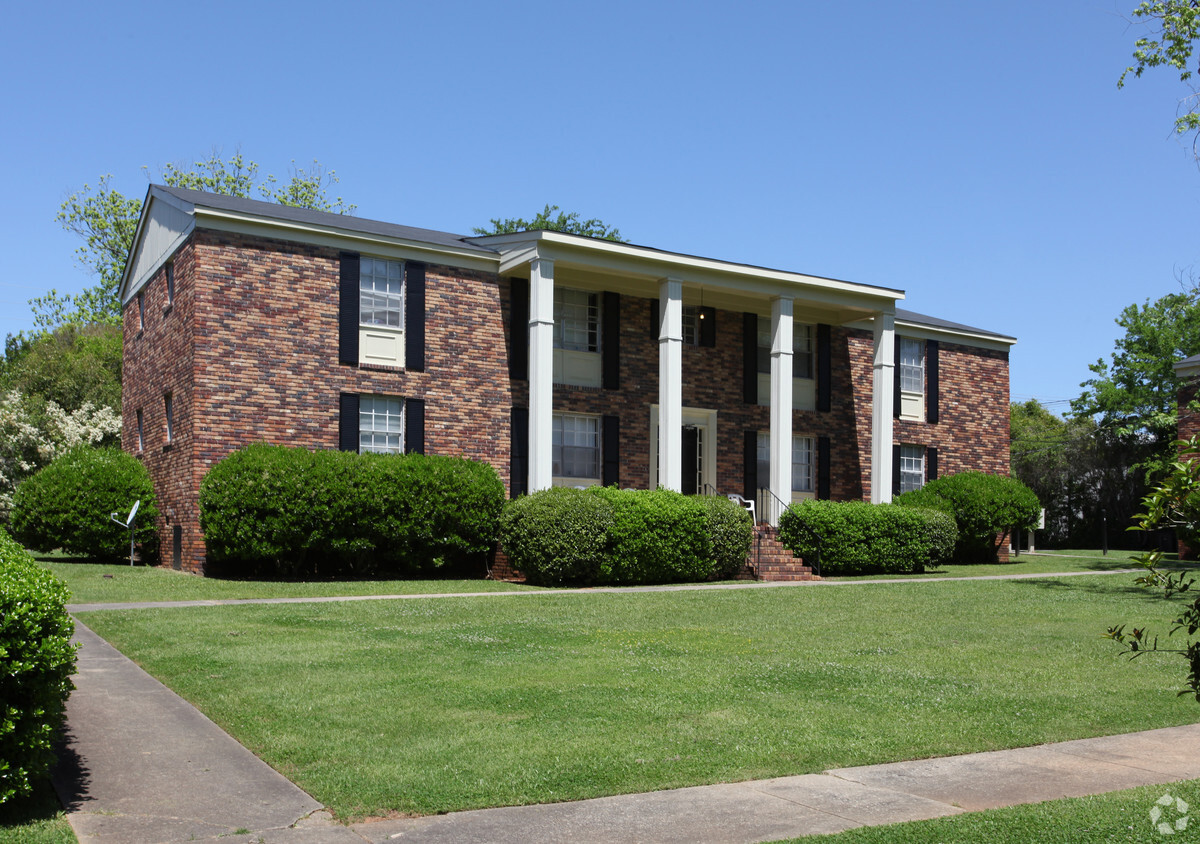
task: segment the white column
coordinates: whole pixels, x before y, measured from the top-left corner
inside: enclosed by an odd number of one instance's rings
[[[772,300],[771,321],[770,378],[770,466],[769,481],[771,491],[778,500],[786,503],[791,501],[791,459],[793,392],[793,299],[780,297]],[[774,498],[769,502],[769,523],[777,527],[781,511],[780,504]]]
[[[554,298],[553,260],[536,258],[531,261],[529,339],[529,409],[528,489],[531,493],[552,487],[552,425]]]
[[[895,356],[895,316],[894,312],[877,314],[874,319],[874,340],[871,472],[870,482],[872,503],[886,503],[891,501],[893,474],[893,439]]]
[[[682,491],[682,281],[667,277],[660,282],[659,381],[658,484],[667,489]]]

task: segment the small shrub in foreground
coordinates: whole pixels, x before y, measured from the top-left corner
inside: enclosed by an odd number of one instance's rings
[[[142,502],[135,523],[135,540],[140,544],[143,561],[156,559],[158,547],[157,519],[158,513],[152,482],[146,469],[140,461],[119,449],[79,446],[62,455],[19,486],[14,496],[11,528],[14,537],[25,546],[41,551],[61,550],[99,561],[114,562],[128,558],[129,532],[109,518],[116,511],[123,520],[136,500]]]
[[[609,532],[609,552],[601,567],[599,581],[604,583],[627,584],[701,581],[707,579],[711,568],[711,546],[707,532],[707,521],[704,508],[693,498],[666,489],[625,491],[612,487],[593,487],[586,491],[607,501],[613,507],[613,522]]]
[[[709,577],[713,579],[726,579],[734,576],[745,562],[753,545],[753,525],[749,512],[740,505],[722,496],[699,496],[695,498],[704,508],[711,548],[711,569]]]
[[[69,593],[62,581],[37,565],[29,553],[0,529],[0,803],[29,794],[33,783],[47,775],[54,758],[52,745],[63,718],[64,707],[72,686],[70,677],[74,670],[75,650],[70,641],[74,626],[65,608]]]

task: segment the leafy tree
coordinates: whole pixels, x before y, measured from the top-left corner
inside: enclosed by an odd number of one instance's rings
[[[1183,100],[1175,124],[1177,133],[1200,132],[1200,95],[1195,84],[1190,82],[1193,72],[1188,63],[1192,58],[1196,43],[1200,38],[1200,0],[1143,0],[1133,12],[1134,18],[1142,20],[1152,26],[1150,35],[1137,39],[1133,56],[1137,64],[1126,68],[1118,82],[1118,88],[1123,87],[1127,74],[1132,71],[1139,78],[1147,68],[1166,66],[1179,71],[1181,82],[1188,83],[1193,93]]]
[[[1129,305],[1115,321],[1126,331],[1119,340],[1108,364],[1102,358],[1088,368],[1096,375],[1080,385],[1085,389],[1080,397],[1071,402],[1074,414],[1098,418],[1100,426],[1135,451],[1134,463],[1151,474],[1163,469],[1171,462],[1177,431],[1177,382],[1173,368],[1174,361],[1200,352],[1200,289],[1193,287],[1141,305]]]
[[[84,240],[76,253],[77,261],[100,281],[77,295],[61,295],[54,289],[29,301],[34,313],[34,326],[48,331],[60,325],[94,323],[120,324],[120,309],[117,290],[134,235],[143,200],[126,196],[111,186],[111,174],[101,177],[94,189],[88,184],[64,201],[56,218],[62,226]],[[259,165],[237,153],[226,161],[215,150],[208,158],[189,165],[169,164],[162,169],[162,181],[169,185],[243,197],[258,196],[280,204],[348,214],[357,206],[346,204],[340,196],[331,200],[327,191],[338,182],[336,174],[314,161],[311,169],[298,168],[293,160],[287,181],[281,181],[273,175],[259,176]]]
[[[55,403],[68,412],[78,410],[84,403],[120,411],[122,360],[122,337],[120,326],[101,324],[81,325],[67,324],[52,331],[29,337],[17,337],[10,343],[0,367],[0,391],[14,390]]]
[[[1124,533],[1121,527],[1130,524],[1145,490],[1142,475],[1135,465],[1139,452],[1137,438],[1101,428],[1091,416],[1059,417],[1035,400],[1010,405],[1010,464],[1012,474],[1032,489],[1046,511],[1046,524],[1040,535],[1043,543],[1051,547],[1086,547],[1099,544],[1105,515],[1115,544],[1137,544],[1138,538]]]
[[[527,231],[546,230],[564,232],[618,242],[627,242],[616,227],[609,228],[602,220],[594,218],[582,220],[578,212],[563,213],[558,205],[548,205],[530,221],[519,218],[490,219],[491,228],[474,227],[473,232],[483,236]]]
[[[1175,446],[1188,456],[1173,461],[1161,481],[1144,500],[1145,512],[1138,514],[1137,530],[1153,530],[1164,527],[1175,528],[1185,540],[1194,543],[1200,535],[1200,462],[1193,456],[1200,452],[1200,434],[1186,441],[1176,442]],[[1161,652],[1177,654],[1187,662],[1189,671],[1185,688],[1179,695],[1192,694],[1200,702],[1200,639],[1196,636],[1200,628],[1200,595],[1185,604],[1167,632],[1169,637],[1182,633],[1177,647],[1161,646],[1157,635],[1145,628],[1133,628],[1127,633],[1125,624],[1109,627],[1106,635],[1124,646],[1124,652],[1135,658],[1149,652]],[[1157,550],[1135,558],[1148,572],[1135,581],[1145,587],[1161,589],[1165,599],[1191,591],[1196,579],[1187,573],[1164,572],[1160,567],[1163,555]]]

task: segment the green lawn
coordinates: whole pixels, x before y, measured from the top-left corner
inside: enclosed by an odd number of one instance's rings
[[[1059,844],[1095,844],[1099,842],[1130,844],[1159,844],[1170,841],[1197,841],[1196,829],[1200,822],[1200,779],[1164,785],[1148,786],[1101,795],[1044,802],[931,820],[857,829],[834,835],[807,836],[789,841],[807,844],[995,844],[1026,844],[1037,841]],[[1184,800],[1189,806],[1187,834],[1175,832],[1168,838],[1151,824],[1149,811],[1164,794]],[[1159,817],[1173,822],[1179,817],[1176,806],[1171,806],[1172,811]]]
[[[518,601],[469,597],[389,602],[262,605],[92,612],[84,620],[342,818],[351,819],[394,811],[424,813],[561,800],[811,772],[838,767],[1021,746],[1194,722],[1200,713],[1194,701],[1175,696],[1185,677],[1182,659],[1150,656],[1131,662],[1099,634],[1112,622],[1167,622],[1176,607],[1116,576],[652,593],[542,595]]]
[[[296,582],[224,580],[151,567],[58,562],[43,558],[38,561],[66,582],[71,592],[71,603],[95,603],[237,599],[288,597],[340,596],[508,591],[532,588],[521,585],[477,579],[469,580],[428,580]]]
[[[56,795],[48,782],[43,782],[29,798],[12,801],[0,807],[0,844],[76,844],[77,840],[66,819]]]

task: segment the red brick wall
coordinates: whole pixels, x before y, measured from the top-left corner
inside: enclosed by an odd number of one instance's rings
[[[172,532],[175,525],[185,526],[182,567],[191,568],[187,562],[197,551],[197,537],[185,527],[195,524],[197,517],[194,491],[190,481],[194,460],[195,438],[192,406],[196,261],[193,245],[188,242],[174,256],[174,302],[168,307],[164,268],[160,270],[141,290],[144,303],[144,327],[140,328],[137,297],[124,308],[123,386],[122,393],[123,426],[122,441],[124,449],[144,462],[153,480],[159,511],[160,561],[167,565],[173,564]],[[172,443],[167,444],[164,395],[169,392],[173,399]],[[137,447],[137,410],[143,411],[143,448]]]
[[[258,441],[313,448],[337,448],[341,392],[386,394],[426,401],[425,444],[427,453],[462,455],[491,462],[507,485],[510,406],[498,279],[492,274],[431,265],[426,268],[426,351],[424,372],[344,366],[338,363],[338,250],[233,234],[197,231],[176,259],[176,310],[180,324],[193,319],[194,332],[174,335],[156,329],[138,337],[134,326],[136,305],[126,311],[125,443],[129,449],[136,407],[149,403],[159,414],[163,389],[175,389],[177,441],[168,455],[144,455],[162,504],[184,528],[183,568],[201,572],[205,560],[196,497],[200,482],[212,465],[237,448]],[[164,549],[170,550],[170,528],[163,522],[161,533]],[[157,277],[148,287],[150,300],[162,286]],[[179,269],[188,255],[186,281]]]

